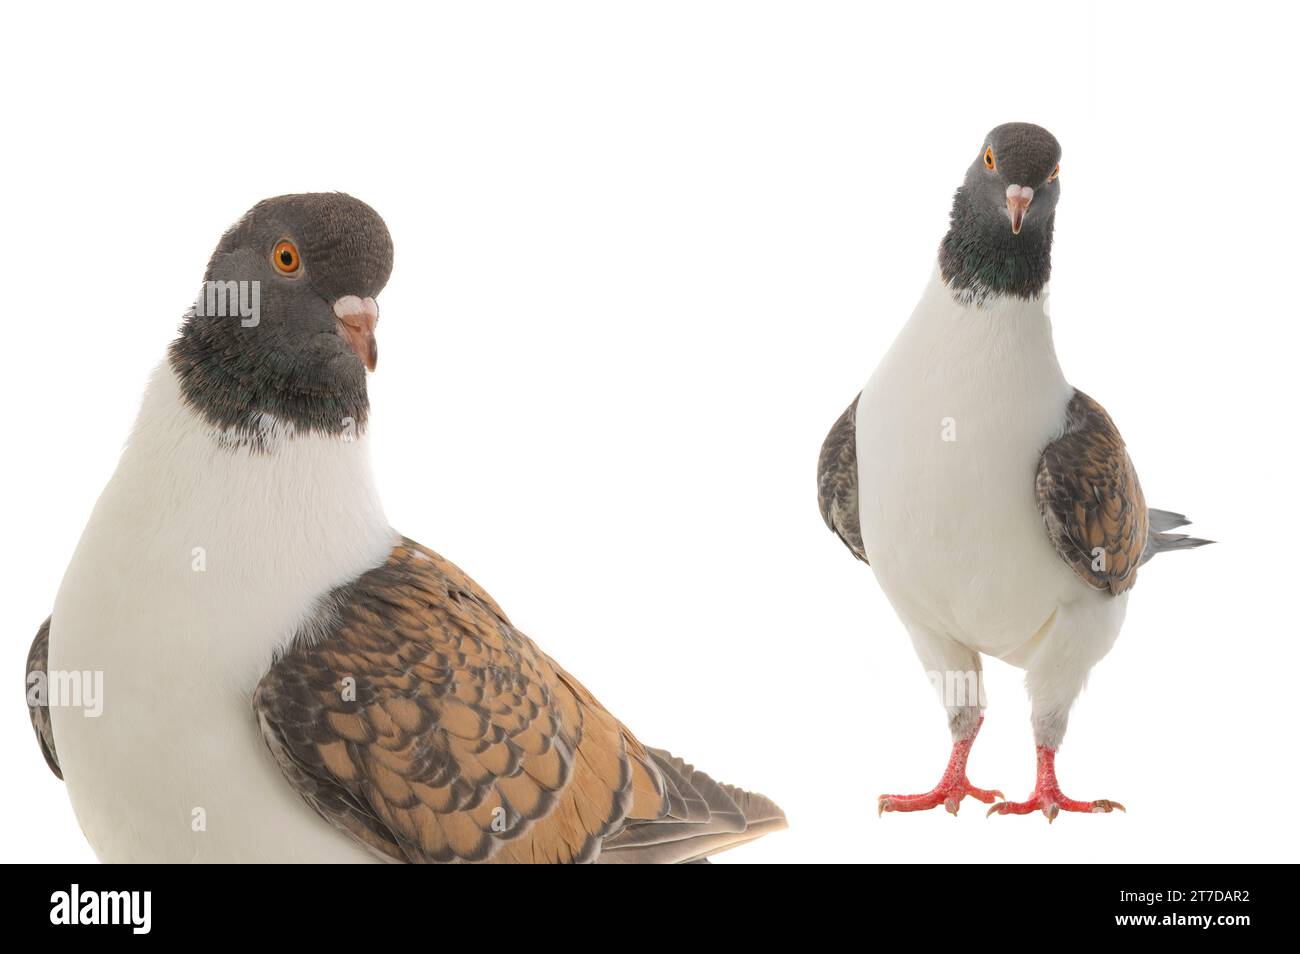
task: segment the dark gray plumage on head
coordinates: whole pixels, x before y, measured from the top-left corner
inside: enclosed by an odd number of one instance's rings
[[[216,426],[254,437],[270,415],[300,431],[336,434],[364,426],[368,412],[365,373],[377,360],[373,332],[378,313],[374,299],[385,286],[392,268],[393,246],[384,221],[369,205],[343,193],[310,193],[276,197],[259,202],[224,235],[210,259],[205,277],[205,290],[194,313],[188,314],[169,352],[187,401]],[[227,298],[214,310],[213,289]]]
[[[953,290],[978,300],[991,295],[1010,295],[1029,298],[1039,294],[1050,276],[1050,256],[1055,208],[1060,195],[1059,166],[1061,150],[1056,138],[1046,129],[1029,123],[1009,123],[998,126],[988,133],[954,198],[950,229],[941,243],[940,264],[943,276]]]

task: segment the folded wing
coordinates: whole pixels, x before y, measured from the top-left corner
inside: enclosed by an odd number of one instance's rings
[[[753,837],[740,800],[721,789],[721,798],[692,772],[647,749],[578,682],[517,631],[491,597],[450,562],[406,539],[384,564],[330,595],[312,632],[304,632],[261,680],[253,700],[266,741],[288,780],[322,816],[387,860],[415,862],[586,862],[616,860],[690,861]]]

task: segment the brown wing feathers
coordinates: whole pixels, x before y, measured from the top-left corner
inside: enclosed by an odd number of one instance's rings
[[[869,563],[863,544],[859,519],[856,434],[856,411],[858,397],[853,401],[838,419],[825,439],[819,455],[818,470],[818,489],[819,507],[826,525],[834,532],[858,559]]]
[[[1052,543],[1082,581],[1117,595],[1132,587],[1148,536],[1148,513],[1140,483],[1117,428],[1105,410],[1088,396],[1077,390],[1068,407],[1064,432],[1043,451],[1036,479],[1038,505]]]
[[[713,853],[738,845],[785,826],[785,817],[776,805],[763,796],[718,783],[689,764],[662,750],[649,750],[656,767],[660,770],[668,791],[668,811],[658,819],[633,822],[605,843],[602,862],[697,861]]]
[[[425,862],[583,862],[599,859],[606,840],[634,825],[668,817],[673,802],[658,761],[577,681],[516,630],[493,600],[455,566],[412,541],[402,541],[385,564],[331,595],[322,637],[297,641],[261,682],[253,699],[267,742],[289,780],[322,815],[382,855],[395,860]]]
[[[33,697],[33,691],[38,687],[32,682],[33,674],[40,674],[39,679],[46,679],[44,692],[48,692],[47,663],[49,630],[51,621],[48,617],[38,631],[30,648],[26,667],[29,716],[44,758],[51,771],[59,778],[63,778],[57,755],[48,708],[48,700],[41,698],[39,693]]]

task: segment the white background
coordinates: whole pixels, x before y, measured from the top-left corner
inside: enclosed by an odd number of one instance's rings
[[[395,272],[383,296],[379,370],[371,379],[376,470],[393,525],[460,563],[646,742],[671,748],[719,778],[766,792],[787,808],[791,829],[724,857],[727,861],[1296,860],[1296,320],[1296,24],[1269,5],[886,4],[660,3],[407,4],[89,5],[2,14],[4,368],[3,674],[3,860],[90,860],[65,796],[32,741],[17,676],[97,494],[111,473],[147,375],[164,351],[223,230],[259,198],[291,191],[348,190],[384,214],[396,242]],[[1076,708],[1058,766],[1067,795],[1124,801],[1128,815],[991,818],[969,800],[960,814],[875,815],[879,792],[928,790],[949,752],[944,715],[873,576],[820,523],[813,479],[820,441],[905,321],[929,274],[954,189],[991,126],[1011,119],[1046,124],[1065,147],[1051,298],[1057,346],[1069,378],[1104,403],[1123,430],[1151,505],[1186,511],[1218,547],[1164,557],[1142,571],[1121,637]],[[1033,785],[1033,747],[1020,671],[989,661],[989,715],[971,760],[971,780],[1022,799]]]

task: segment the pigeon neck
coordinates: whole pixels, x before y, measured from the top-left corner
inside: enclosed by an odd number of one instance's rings
[[[992,297],[1009,296],[1032,300],[1041,294],[1050,277],[1054,213],[1039,221],[1027,219],[1019,236],[1012,233],[1004,214],[992,215],[974,207],[964,188],[957,191],[951,215],[951,226],[940,245],[939,266],[944,280],[954,297],[960,302],[980,304]]]
[[[248,349],[235,347],[229,340],[231,322],[226,319],[197,319],[191,312],[169,349],[168,359],[187,404],[234,441],[260,448],[267,421],[275,421],[282,434],[317,434],[351,440],[365,430],[369,407],[364,382],[358,387],[305,388],[300,367],[289,361],[278,363]]]

